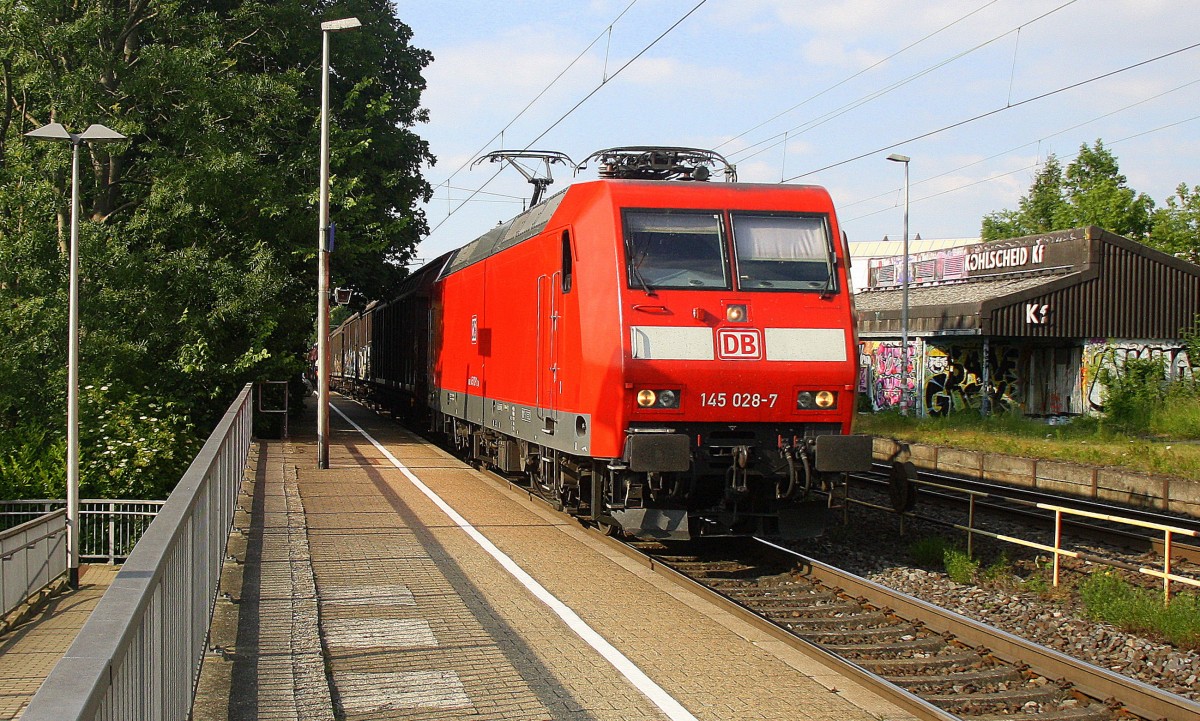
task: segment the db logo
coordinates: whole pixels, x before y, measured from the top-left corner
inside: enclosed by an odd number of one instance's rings
[[[725,328],[717,330],[717,357],[722,360],[760,360],[762,356],[762,335],[760,329],[736,329]]]

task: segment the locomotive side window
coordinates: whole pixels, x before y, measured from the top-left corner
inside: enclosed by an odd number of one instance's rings
[[[743,289],[807,290],[830,292],[835,289],[832,250],[826,218],[822,216],[811,216],[741,213],[732,213],[732,221],[739,287]]]
[[[726,289],[730,287],[727,261],[722,231],[721,214],[712,212],[645,210],[627,210],[624,214],[625,247],[629,288],[651,292],[654,288]]]
[[[562,263],[561,290],[564,294],[570,292],[572,285],[573,262],[570,239],[570,230],[564,230],[561,235]]]

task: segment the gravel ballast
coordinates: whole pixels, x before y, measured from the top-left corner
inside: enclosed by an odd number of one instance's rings
[[[1016,579],[981,581],[980,585],[955,583],[944,572],[915,567],[906,550],[914,540],[932,535],[962,542],[963,533],[906,520],[904,537],[900,537],[897,516],[864,509],[852,510],[848,527],[834,522],[825,538],[796,545],[800,551],[881,584],[1093,664],[1107,668],[1187,698],[1200,701],[1200,652],[1181,649],[1159,640],[1121,631],[1109,624],[1090,619],[1077,595],[1067,591],[1041,592],[1027,589]],[[1016,560],[1015,568],[1032,567],[1032,556],[1024,560],[1018,546],[1005,546],[1004,553]],[[977,556],[987,558],[999,551],[981,547],[977,539]],[[1077,571],[1068,573],[1067,580],[1078,580]],[[1096,568],[1075,566],[1085,572]]]

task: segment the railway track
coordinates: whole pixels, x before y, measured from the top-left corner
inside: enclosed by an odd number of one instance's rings
[[[598,538],[649,567],[875,691],[921,719],[1003,721],[1019,718],[1034,721],[1168,720],[1200,718],[1199,703],[1045,647],[759,539],[713,539],[716,543],[694,543],[669,547],[653,542],[623,541],[596,531]],[[532,487],[488,470],[494,480],[516,494],[545,501]]]
[[[873,472],[851,475],[851,480],[860,488],[871,489],[871,498],[856,498],[851,502],[892,511],[909,499],[907,512],[920,521],[946,526],[951,525],[943,514],[931,515],[915,509],[916,499],[942,506],[964,507],[972,503],[972,514],[989,514],[994,517],[1015,519],[1048,532],[1054,528],[1054,513],[1037,506],[1059,506],[1098,515],[1116,516],[1137,523],[1166,525],[1200,532],[1200,519],[1044,492],[912,469],[916,483],[902,493],[896,492],[896,470],[888,464],[876,462]],[[1162,554],[1165,550],[1162,534],[1137,526],[1067,515],[1063,519],[1063,526],[1077,536],[1119,547]],[[1172,541],[1171,554],[1173,558],[1200,564],[1200,545],[1193,540],[1176,535]]]
[[[922,718],[1005,719],[1019,718],[1041,721],[1095,721],[1126,718],[1163,719],[1200,718],[1200,704],[1070,657],[863,579],[766,541],[738,542],[723,542],[672,547],[638,541],[619,544],[623,552],[701,594],[718,599],[722,605],[779,637],[817,651],[828,661]]]

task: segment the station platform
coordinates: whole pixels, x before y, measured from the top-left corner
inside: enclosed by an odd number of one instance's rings
[[[821,664],[623,556],[568,517],[514,491],[395,424],[346,399],[334,397],[329,470],[316,470],[316,439],[302,434],[316,422],[294,423],[290,440],[258,442],[238,512],[193,715],[195,719],[680,719],[810,719],[816,721],[898,721],[913,717]]]

